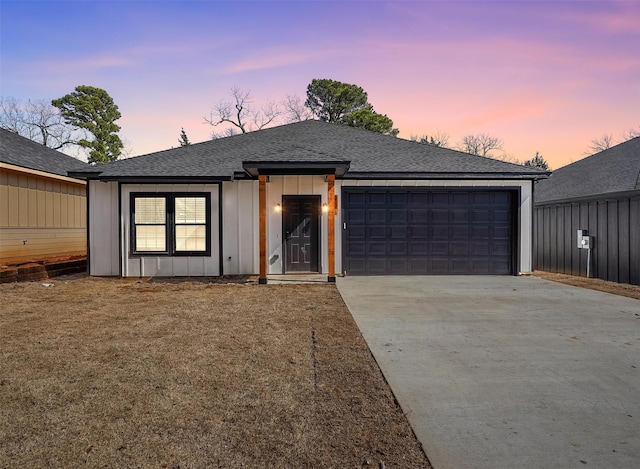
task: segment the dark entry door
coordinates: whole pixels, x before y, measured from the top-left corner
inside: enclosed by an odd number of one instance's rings
[[[285,272],[318,272],[318,237],[318,220],[320,196],[283,196],[283,228]]]

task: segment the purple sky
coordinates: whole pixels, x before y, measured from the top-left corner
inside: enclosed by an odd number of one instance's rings
[[[453,147],[467,134],[487,133],[503,139],[506,155],[523,161],[539,151],[555,169],[583,157],[592,139],[610,133],[618,143],[626,130],[640,128],[640,1],[350,1],[271,1],[251,2],[193,1],[45,2],[1,0],[1,96],[46,101],[63,96],[80,84],[105,88],[114,99],[122,114],[120,133],[134,155],[175,147],[182,126],[192,142],[207,140],[215,129],[202,122],[214,103],[229,98],[233,85],[251,92],[255,105],[282,100],[289,94],[304,99],[307,86],[313,78],[330,78],[363,86],[376,111],[391,116],[402,138],[445,131]]]

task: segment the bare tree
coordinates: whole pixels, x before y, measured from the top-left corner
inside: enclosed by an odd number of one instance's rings
[[[54,149],[59,150],[70,145],[76,144],[80,137],[78,129],[71,125],[66,123],[59,110],[46,101],[33,101],[29,100],[24,103],[12,97],[0,97],[0,128],[15,132],[22,136]]]
[[[291,123],[309,120],[313,118],[313,114],[309,108],[305,106],[300,97],[296,95],[287,95],[284,101],[282,102],[282,106],[287,117],[287,122]]]
[[[614,144],[613,138],[611,134],[603,134],[600,138],[595,138],[591,141],[591,145],[584,154],[594,154],[611,148]]]
[[[449,140],[449,136],[446,132],[442,132],[438,131],[435,135],[429,136],[426,134],[420,137],[413,134],[410,138],[411,141],[415,141],[422,144],[427,144],[442,147],[448,148]]]
[[[471,135],[466,135],[458,145],[459,150],[478,156],[489,157],[493,158],[494,157],[492,153],[495,150],[503,150],[503,141],[497,137],[493,137],[488,134],[482,133],[483,134]]]
[[[222,124],[230,124],[234,130],[244,133],[264,128],[273,123],[284,113],[277,104],[270,102],[258,109],[253,109],[251,106],[250,91],[242,91],[239,87],[234,87],[230,90],[234,101],[228,101],[222,100],[211,109],[209,117],[204,117],[204,122],[216,127]],[[214,133],[214,139],[220,136]]]
[[[626,141],[636,137],[640,137],[640,126],[636,127],[634,127],[629,129],[622,134],[622,141]]]

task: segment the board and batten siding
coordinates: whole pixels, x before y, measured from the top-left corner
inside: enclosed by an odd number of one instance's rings
[[[147,277],[158,276],[162,277],[181,276],[220,276],[219,259],[219,217],[218,184],[121,184],[121,198],[123,269],[123,277]],[[130,207],[130,194],[137,192],[153,193],[192,192],[201,193],[208,192],[211,196],[211,210],[209,214],[211,225],[211,256],[172,256],[131,254],[130,237],[131,226]]]
[[[591,237],[592,260],[590,273],[592,277],[614,282],[640,285],[640,193],[632,195],[583,200],[548,202],[536,203],[535,212],[535,268],[540,270],[586,277],[587,265],[587,250],[577,248],[577,230],[586,229]]]
[[[505,187],[505,190],[519,189],[520,199],[517,204],[515,216],[517,217],[518,232],[516,236],[517,248],[517,274],[529,274],[532,270],[533,251],[532,228],[533,211],[532,194],[532,181],[528,180],[353,180],[345,179],[336,181],[337,193],[341,193],[341,188],[348,187],[400,187],[407,188],[414,187],[439,189],[472,188],[500,189]],[[336,221],[336,271],[341,273],[342,248],[341,244],[343,219],[339,216]],[[340,208],[341,201],[337,201]]]
[[[92,180],[88,182],[89,186],[89,268],[90,275],[101,276],[120,276],[119,260],[120,259],[118,199],[118,182],[104,182]]]
[[[86,202],[84,182],[56,176],[49,177],[29,171],[22,172],[18,170],[0,168],[0,263],[5,264],[13,264],[55,257],[86,255]]]
[[[238,275],[251,275],[259,273],[259,194],[257,181],[233,181],[222,183],[223,217],[222,227],[223,247],[223,274]]]
[[[225,274],[257,274],[259,270],[259,239],[258,234],[259,210],[258,181],[234,181],[223,183],[223,261]],[[342,272],[342,236],[343,222],[341,210],[341,187],[400,187],[467,188],[471,187],[493,189],[519,189],[520,197],[517,207],[518,229],[517,237],[518,247],[518,273],[530,273],[532,266],[532,238],[531,234],[532,220],[531,181],[495,180],[346,180],[336,180],[336,193],[338,197],[335,228],[336,272]],[[276,204],[282,204],[283,195],[320,195],[321,203],[326,203],[328,186],[323,176],[270,176],[267,186],[267,252],[268,274],[282,274],[282,213],[275,210]],[[326,212],[320,212],[320,273],[328,273],[328,238],[326,234],[328,227]]]

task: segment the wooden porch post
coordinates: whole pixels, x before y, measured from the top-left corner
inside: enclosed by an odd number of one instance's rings
[[[267,175],[259,175],[259,256],[259,263],[260,267],[259,278],[259,284],[267,284],[267,244],[266,221],[267,214],[266,187]]]
[[[336,212],[335,183],[335,175],[331,174],[327,176],[328,190],[328,265],[328,282],[336,282],[335,265],[335,216]]]

